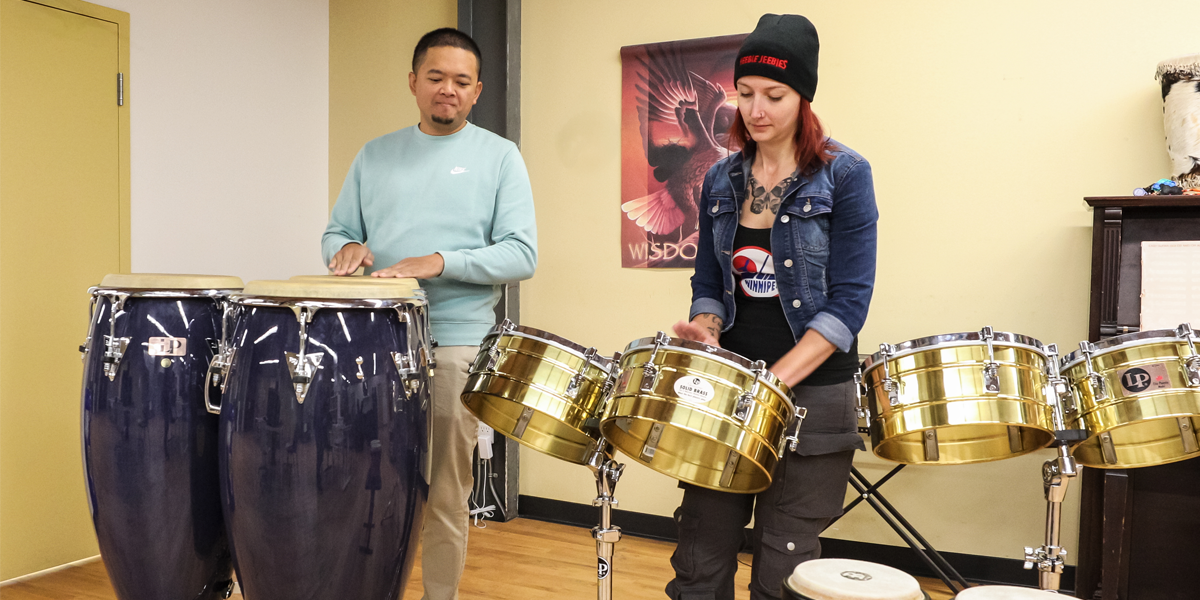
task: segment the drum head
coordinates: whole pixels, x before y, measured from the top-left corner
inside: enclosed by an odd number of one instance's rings
[[[863,561],[847,559],[817,559],[804,562],[797,566],[785,583],[787,589],[799,594],[803,598],[814,600],[920,600],[925,597],[916,579],[900,570],[884,565]]]
[[[978,586],[969,588],[961,592],[956,596],[957,600],[1045,600],[1056,598],[1063,598],[1063,596],[1047,591],[1030,588],[1011,586]]]
[[[354,299],[391,299],[410,298],[418,295],[419,287],[414,279],[400,279],[367,277],[343,278],[312,276],[319,279],[267,280],[259,280],[248,282],[243,290],[243,295],[282,298],[347,300]]]
[[[191,290],[240,289],[244,286],[240,278],[232,276],[209,275],[165,274],[139,273],[130,274],[108,274],[102,280],[99,287],[107,289],[182,289]]]
[[[413,289],[419,289],[419,282],[413,278],[392,278],[365,276],[307,275],[290,276],[289,281],[307,282],[321,284],[364,284],[368,285],[377,284],[403,286]]]

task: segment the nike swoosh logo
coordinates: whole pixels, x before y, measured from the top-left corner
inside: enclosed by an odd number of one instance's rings
[[[450,174],[453,175],[461,174],[467,172],[467,169],[460,167],[456,167],[450,171]]]

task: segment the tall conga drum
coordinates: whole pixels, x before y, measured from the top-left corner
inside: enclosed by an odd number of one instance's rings
[[[85,361],[82,395],[82,442],[88,500],[101,553],[117,597],[123,600],[216,599],[231,588],[232,572],[220,502],[217,445],[218,419],[205,410],[205,375],[221,335],[226,297],[243,286],[237,277],[188,275],[119,274],[106,276],[92,291],[92,312],[83,352]]]
[[[220,407],[220,472],[222,500],[239,580],[245,597],[260,600],[333,599],[337,598],[398,599],[411,570],[427,494],[431,346],[426,299],[414,280],[376,279],[353,283],[312,281],[253,281],[231,299],[239,313],[218,377],[226,383]]]

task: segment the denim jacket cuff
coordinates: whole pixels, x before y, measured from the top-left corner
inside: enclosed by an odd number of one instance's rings
[[[827,312],[820,312],[812,318],[806,328],[815,330],[836,346],[841,352],[848,352],[854,339],[854,334],[837,318]]]
[[[721,301],[715,299],[702,297],[693,301],[689,313],[689,323],[696,315],[706,313],[713,314],[720,318],[723,322],[727,321],[725,307]]]

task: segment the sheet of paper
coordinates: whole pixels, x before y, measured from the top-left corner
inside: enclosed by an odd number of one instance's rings
[[[1142,331],[1161,329],[1173,329],[1182,323],[1190,323],[1196,329],[1200,329],[1200,240],[1194,241],[1146,241],[1141,243],[1142,259],[1141,306],[1140,327]]]

